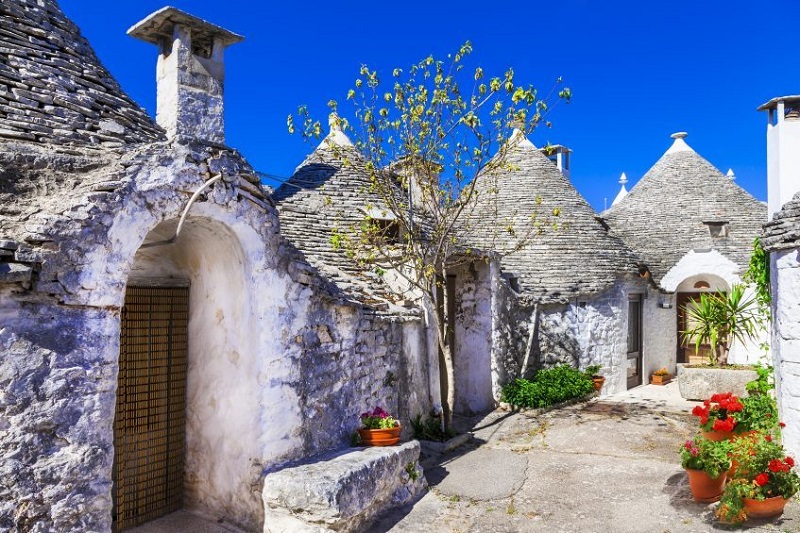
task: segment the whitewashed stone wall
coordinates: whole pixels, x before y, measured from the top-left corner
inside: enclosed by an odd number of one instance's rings
[[[491,347],[492,327],[490,266],[486,262],[478,261],[456,271],[456,302],[454,359],[455,393],[454,412],[458,414],[470,414],[486,412],[494,408],[495,402],[492,392],[491,365]]]
[[[643,355],[644,383],[649,382],[650,375],[656,370],[666,367],[672,375],[676,375],[677,335],[677,323],[676,298],[674,294],[662,292],[656,289],[649,288],[647,292],[648,297],[643,302]]]
[[[800,254],[797,249],[772,251],[770,255],[771,268],[773,325],[773,333],[771,349],[775,374],[777,396],[781,418],[786,424],[783,433],[783,441],[790,454],[796,456],[800,453],[800,319]]]
[[[347,444],[363,410],[378,404],[405,417],[431,409],[426,372],[427,347],[422,321],[413,315],[374,314],[345,301],[309,268],[279,234],[275,208],[247,192],[253,188],[237,177],[247,164],[231,152],[194,146],[164,145],[139,152],[119,153],[119,163],[103,183],[107,192],[69,197],[55,214],[41,213],[32,217],[20,242],[18,260],[32,260],[37,272],[28,282],[0,286],[0,429],[0,455],[0,529],[27,531],[109,531],[111,527],[111,469],[114,455],[113,430],[121,308],[128,278],[178,276],[191,281],[187,478],[189,503],[213,518],[224,518],[249,530],[260,529],[263,513],[259,487],[264,473],[287,462]],[[196,202],[178,244],[136,252],[153,229],[167,230],[184,209],[190,194],[218,171],[226,176]]]
[[[493,330],[493,390],[498,399],[503,385],[523,374],[529,376],[537,370],[559,364],[567,364],[583,369],[591,365],[601,365],[606,381],[602,393],[607,394],[626,390],[628,297],[632,293],[645,293],[646,283],[642,280],[619,281],[611,288],[599,294],[573,300],[566,304],[542,304],[538,306],[522,304],[495,271],[494,280],[493,311],[495,315]],[[523,370],[522,365],[529,350],[528,367]],[[651,365],[645,352],[644,367]],[[536,330],[531,337],[531,327]]]

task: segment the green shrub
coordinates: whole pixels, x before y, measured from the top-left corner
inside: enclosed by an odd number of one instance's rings
[[[567,365],[562,365],[539,371],[532,380],[518,379],[503,388],[501,399],[506,402],[516,407],[542,408],[568,400],[587,396],[594,390],[591,376]]]
[[[451,430],[443,432],[441,428],[441,420],[434,418],[428,418],[423,420],[422,415],[418,413],[411,421],[413,432],[413,438],[420,440],[424,440],[440,442],[445,442],[457,434]]]

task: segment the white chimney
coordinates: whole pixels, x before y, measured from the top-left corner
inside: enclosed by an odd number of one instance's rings
[[[227,46],[242,41],[243,37],[172,7],[167,7],[155,12],[128,30],[128,34],[160,47],[157,68],[157,113],[156,120],[167,132],[168,138],[189,137],[224,145],[224,51]]]
[[[768,211],[770,220],[800,189],[800,96],[795,95],[775,98],[759,107],[758,111],[768,111],[767,142]]]
[[[572,150],[566,146],[560,145],[549,145],[539,150],[547,157],[555,163],[559,171],[568,179],[570,179],[570,162]]]

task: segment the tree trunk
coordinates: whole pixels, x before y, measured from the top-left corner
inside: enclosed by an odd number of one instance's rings
[[[525,353],[520,369],[519,375],[518,377],[527,379],[527,372],[530,362],[530,358],[532,354],[538,331],[538,323],[539,304],[536,303],[531,315],[529,335]]]
[[[440,381],[440,392],[442,407],[442,430],[447,433],[452,427],[453,408],[455,397],[454,371],[452,347],[448,341],[447,335],[448,331],[448,321],[453,319],[446,314],[448,300],[446,287],[441,287],[437,285],[432,292],[436,297],[433,307],[433,314],[435,329],[437,333],[437,338]],[[446,283],[446,275],[440,282]]]

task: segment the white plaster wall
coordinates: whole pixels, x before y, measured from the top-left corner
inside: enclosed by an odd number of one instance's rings
[[[707,252],[701,252],[689,251],[661,280],[660,285],[662,289],[668,292],[676,292],[680,284],[688,278],[702,274],[707,274],[721,278],[729,285],[742,282],[738,273],[740,269],[734,262],[715,250]]]
[[[782,106],[778,113],[778,123],[774,125],[768,125],[767,134],[768,192],[768,210],[770,219],[779,211],[784,204],[792,199],[795,193],[800,192],[800,159],[797,148],[800,144],[800,120],[784,120]]]
[[[472,414],[486,412],[494,408],[495,404],[492,392],[491,351],[492,324],[491,305],[491,275],[489,265],[483,262],[475,262],[471,266],[460,269],[456,274],[456,306],[455,329],[454,369],[455,377],[455,398],[454,413],[459,414]]]
[[[786,424],[783,433],[783,441],[790,454],[794,456],[800,455],[800,255],[797,249],[786,251],[775,251],[770,254],[771,270],[773,320],[772,354],[775,371],[777,396],[781,418]]]
[[[674,294],[664,293],[656,289],[648,288],[647,293],[647,299],[643,300],[643,367],[644,371],[643,382],[648,384],[651,373],[665,366],[670,371],[672,375],[676,375],[677,337],[677,319],[676,298]]]

